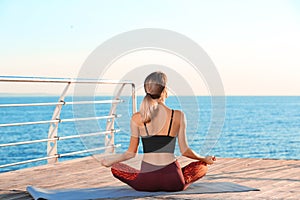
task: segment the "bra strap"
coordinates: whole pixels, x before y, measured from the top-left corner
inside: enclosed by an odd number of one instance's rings
[[[148,130],[145,122],[144,125],[147,135],[149,136]]]
[[[172,111],[170,122],[168,133],[168,137],[169,136],[172,125],[173,118],[174,112],[173,108]]]

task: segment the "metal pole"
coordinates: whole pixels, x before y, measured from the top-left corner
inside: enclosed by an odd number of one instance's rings
[[[35,106],[48,106],[65,105],[83,104],[103,104],[116,103],[120,103],[124,101],[122,100],[101,100],[97,101],[87,101],[69,102],[59,102],[41,103],[33,103],[15,104],[0,104],[0,108],[3,107],[23,107],[30,106],[28,107]]]
[[[112,130],[114,130],[114,122],[115,118],[111,118],[113,119],[108,119],[106,125],[106,129],[107,131],[111,130],[111,133],[110,134],[106,134],[105,141],[105,146],[108,147],[112,147],[105,150],[105,153],[114,153],[114,132]],[[121,87],[113,99],[118,100],[122,92],[124,87],[125,87],[125,83],[124,85],[123,83]],[[111,108],[110,110],[110,114],[108,115],[115,115],[117,106],[117,104],[113,103]]]
[[[133,114],[137,112],[137,102],[136,98],[135,85],[134,83],[130,84],[132,85],[132,114]]]
[[[53,156],[57,155],[57,140],[52,140],[54,141],[48,141],[47,146],[47,156],[51,158],[48,159],[48,163],[51,164],[56,163],[58,160],[58,158]],[[57,133],[59,121],[57,122],[51,123],[49,128],[48,135],[48,139],[52,139],[57,138]],[[63,104],[58,104],[55,109],[53,113],[52,120],[59,119],[60,114],[61,110]],[[64,99],[70,86],[71,82],[70,81],[64,89],[60,97],[58,102],[64,102]]]

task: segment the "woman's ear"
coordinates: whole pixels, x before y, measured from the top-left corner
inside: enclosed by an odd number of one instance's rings
[[[166,87],[163,92],[162,91],[164,98],[165,99],[168,97],[168,93]]]
[[[165,89],[164,89],[161,94],[161,96],[159,100],[161,101],[165,101],[165,100],[168,96],[167,90]]]

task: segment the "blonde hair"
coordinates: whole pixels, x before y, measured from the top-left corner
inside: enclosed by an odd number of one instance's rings
[[[143,122],[146,123],[150,122],[153,115],[156,109],[157,109],[158,101],[164,100],[165,96],[161,94],[166,91],[165,90],[166,85],[167,81],[167,76],[162,72],[157,71],[159,72],[154,72],[147,76],[144,82],[144,89],[146,94],[141,104],[140,108],[140,112],[142,119]]]

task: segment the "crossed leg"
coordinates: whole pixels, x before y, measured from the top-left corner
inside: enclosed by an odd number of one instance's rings
[[[207,164],[201,161],[197,161],[189,164],[182,168],[181,169],[183,177],[184,177],[185,185],[184,189],[185,189],[192,183],[198,180],[207,174]],[[127,165],[122,163],[116,163],[112,166],[111,170],[113,175],[118,179],[134,188],[137,187],[134,185],[136,185],[135,181],[140,172],[140,170],[138,170]]]
[[[198,180],[204,176],[206,175],[207,171],[207,164],[201,161],[197,161],[189,164],[182,168],[182,171],[184,178],[186,184],[190,184]]]

